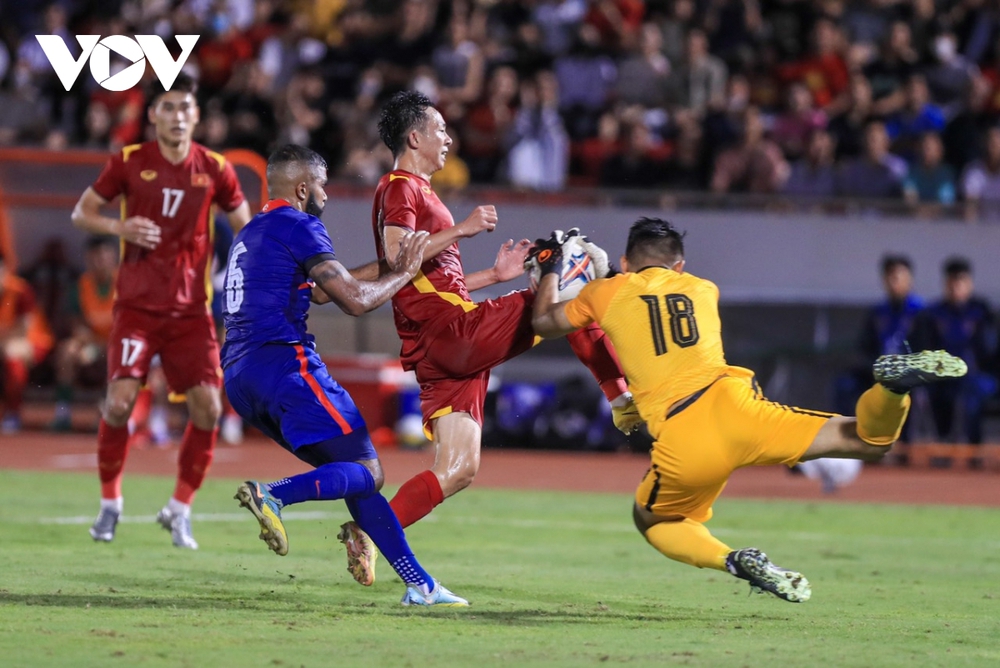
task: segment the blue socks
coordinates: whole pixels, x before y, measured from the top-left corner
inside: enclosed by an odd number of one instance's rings
[[[363,497],[354,496],[345,500],[350,513],[362,530],[366,532],[400,577],[407,585],[416,587],[425,595],[430,593],[434,587],[434,582],[430,575],[420,566],[406,540],[403,530],[385,497],[378,493]]]
[[[283,506],[307,501],[322,500],[335,500],[355,496],[370,496],[375,490],[374,481],[368,469],[360,464],[351,462],[338,462],[323,465],[309,472],[287,478],[268,484],[269,492],[281,502]]]

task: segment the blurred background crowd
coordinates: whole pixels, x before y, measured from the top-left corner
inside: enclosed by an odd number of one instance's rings
[[[981,216],[1000,195],[1000,11],[987,0],[385,0],[63,0],[49,4],[0,0],[0,143],[113,148],[142,138],[144,102],[140,88],[112,94],[83,76],[68,94],[60,85],[34,34],[58,34],[75,48],[74,34],[202,34],[189,64],[200,80],[203,118],[199,138],[211,146],[249,148],[264,154],[278,142],[306,143],[327,157],[339,177],[371,183],[390,166],[390,157],[376,137],[373,111],[392,91],[414,87],[433,99],[446,117],[456,144],[446,170],[435,178],[438,189],[463,187],[468,183],[500,183],[541,191],[587,186],[895,199],[928,210],[963,202],[969,217]]]

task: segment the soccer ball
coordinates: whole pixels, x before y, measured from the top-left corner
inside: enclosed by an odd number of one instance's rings
[[[585,286],[597,277],[597,268],[593,259],[584,247],[582,237],[572,236],[563,243],[562,248],[563,257],[560,271],[559,294],[560,301],[565,301],[576,297]],[[541,276],[541,269],[536,262],[532,262],[528,272],[531,290],[536,292]]]

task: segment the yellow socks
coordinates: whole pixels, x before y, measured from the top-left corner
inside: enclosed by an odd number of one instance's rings
[[[704,525],[688,519],[678,522],[662,522],[654,525],[646,531],[645,536],[648,542],[664,555],[672,559],[701,568],[711,568],[725,571],[726,556],[733,550],[713,537]]]
[[[891,392],[880,384],[875,384],[862,395],[856,404],[857,426],[857,433],[862,440],[869,444],[879,446],[890,446],[898,439],[910,407],[910,398],[908,394],[902,395]]]

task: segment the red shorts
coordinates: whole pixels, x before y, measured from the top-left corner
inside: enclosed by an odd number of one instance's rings
[[[434,419],[453,412],[468,412],[481,426],[483,421],[483,408],[491,369],[531,348],[535,339],[531,321],[534,294],[527,290],[520,290],[497,299],[481,302],[475,308],[450,323],[441,331],[430,333],[426,348],[426,356],[416,364],[415,373],[420,386],[421,408],[425,429],[430,430]]]
[[[182,394],[191,388],[202,385],[221,387],[220,357],[214,322],[210,314],[180,317],[164,317],[133,309],[116,308],[108,346],[108,381],[124,378],[146,379],[153,356],[159,354],[169,388],[174,394]]]

